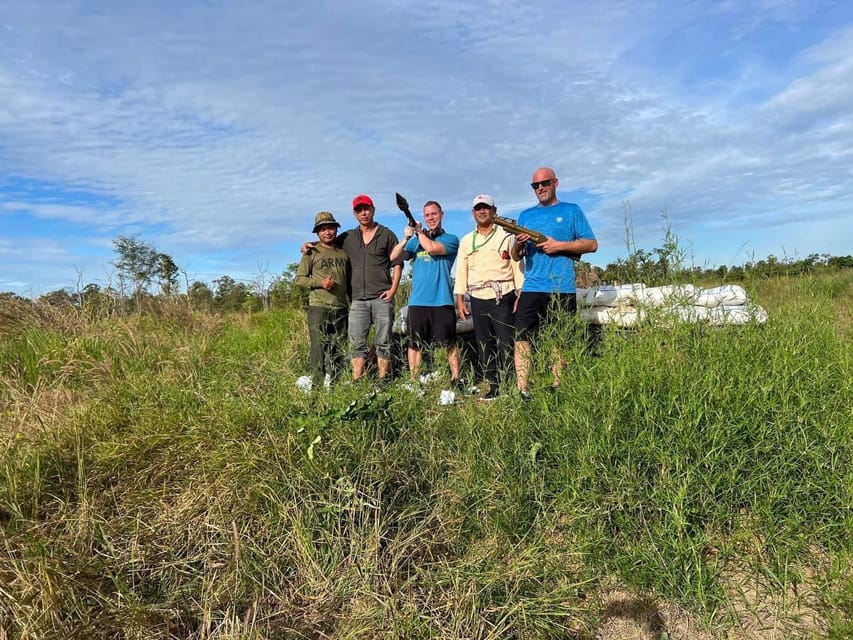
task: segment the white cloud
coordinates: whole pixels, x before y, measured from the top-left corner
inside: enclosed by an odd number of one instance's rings
[[[474,192],[493,192],[504,212],[530,204],[529,173],[543,163],[557,168],[564,189],[584,188],[602,198],[598,209],[590,213],[607,256],[622,252],[622,201],[631,199],[638,236],[657,242],[663,207],[685,236],[712,227],[730,232],[797,222],[805,209],[827,201],[825,216],[843,220],[853,201],[850,150],[853,146],[850,27],[843,27],[805,48],[790,68],[781,69],[755,48],[744,66],[734,66],[725,46],[755,46],[746,35],[774,29],[780,39],[817,12],[811,3],[765,0],[759,10],[734,3],[573,3],[496,1],[476,4],[375,2],[370,5],[253,2],[230,6],[160,3],[82,7],[73,3],[15,3],[3,15],[5,34],[0,44],[0,172],[91,192],[97,202],[59,202],[36,195],[0,203],[5,211],[29,210],[47,239],[51,220],[96,228],[100,238],[156,224],[152,239],[161,250],[213,265],[216,254],[239,255],[244,273],[255,269],[259,258],[293,256],[314,212],[325,207],[346,217],[353,194],[371,192],[383,213],[393,214],[393,191],[402,191],[415,203],[435,196],[447,208],[467,209]],[[703,84],[684,80],[704,63],[681,39],[702,31],[705,21],[718,37],[723,64]]]

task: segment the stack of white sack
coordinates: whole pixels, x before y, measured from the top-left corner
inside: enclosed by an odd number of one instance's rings
[[[704,289],[690,284],[649,287],[641,283],[614,286],[609,285],[577,290],[581,318],[591,324],[630,327],[644,321],[661,324],[705,322],[714,326],[747,324],[753,322],[760,324],[766,323],[768,316],[764,309],[749,301],[745,290],[740,285],[728,285]]]

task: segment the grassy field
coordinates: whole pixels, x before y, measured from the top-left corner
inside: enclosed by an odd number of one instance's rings
[[[0,638],[730,638],[851,637],[853,622],[853,272],[817,276],[748,282],[749,295],[770,313],[768,325],[718,329],[691,326],[607,332],[601,357],[589,358],[562,334],[553,337],[570,363],[562,392],[550,394],[542,367],[534,377],[534,400],[437,406],[438,385],[421,397],[397,386],[375,391],[367,382],[305,396],[293,384],[307,370],[307,333],[301,312],[213,317],[175,307],[154,315],[99,319],[10,305],[0,311]]]

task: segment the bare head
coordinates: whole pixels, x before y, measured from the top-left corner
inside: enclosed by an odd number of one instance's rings
[[[541,206],[549,206],[555,204],[557,200],[556,194],[559,181],[553,169],[546,167],[541,167],[534,172],[531,181],[531,185]]]
[[[443,218],[443,211],[439,203],[433,200],[425,202],[423,209],[424,221],[428,229],[432,230],[439,227]]]

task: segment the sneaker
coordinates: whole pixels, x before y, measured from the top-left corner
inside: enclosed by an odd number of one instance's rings
[[[522,390],[519,393],[521,400],[526,402],[530,401],[534,398],[530,392]]]

